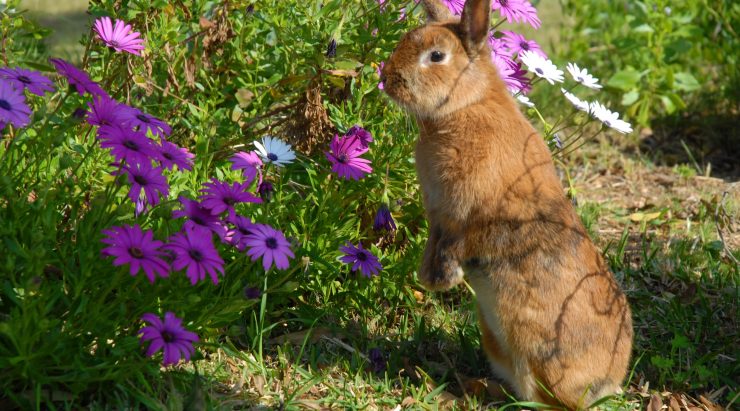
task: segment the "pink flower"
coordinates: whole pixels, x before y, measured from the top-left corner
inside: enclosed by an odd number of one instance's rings
[[[144,40],[140,38],[141,33],[133,31],[131,25],[126,24],[121,20],[116,20],[114,25],[109,17],[105,16],[96,20],[94,26],[99,38],[109,47],[118,52],[124,51],[135,55],[140,56],[140,51],[144,49]]]
[[[339,138],[336,134],[331,143],[331,152],[325,152],[326,157],[332,164],[332,171],[337,173],[341,178],[358,180],[364,178],[366,174],[372,172],[372,168],[369,160],[359,157],[363,154],[368,151],[368,148],[363,148],[361,140],[356,135]]]

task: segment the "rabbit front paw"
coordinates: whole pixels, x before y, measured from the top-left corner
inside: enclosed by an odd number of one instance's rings
[[[461,242],[449,236],[439,235],[433,235],[440,234],[438,230],[437,233],[434,232],[427,243],[420,272],[420,280],[423,286],[430,290],[446,290],[451,288],[458,284],[462,281],[464,274],[460,262],[462,246]]]

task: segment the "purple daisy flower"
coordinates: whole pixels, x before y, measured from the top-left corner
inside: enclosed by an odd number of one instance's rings
[[[358,125],[353,125],[347,132],[344,137],[356,136],[360,141],[362,148],[368,148],[370,143],[374,140],[371,133]]]
[[[378,77],[382,78],[382,71],[384,67],[384,62],[381,62],[376,68],[376,73],[378,76]],[[381,80],[378,84],[378,89],[383,90],[384,90],[384,84]]]
[[[8,123],[12,124],[19,128],[28,125],[30,121],[31,109],[25,102],[25,97],[21,89],[16,89],[10,81],[4,79],[0,79],[0,122],[3,126]]]
[[[150,205],[157,205],[160,201],[160,197],[166,197],[169,193],[169,187],[160,167],[152,168],[150,161],[134,164],[128,164],[123,167],[123,172],[127,175],[131,188],[128,195],[129,199],[135,203],[142,200],[141,195],[142,189],[146,198],[146,203]]]
[[[129,107],[106,95],[101,95],[93,98],[93,100],[88,103],[89,111],[86,112],[86,120],[89,124],[97,126],[112,125],[123,127],[124,122],[126,119],[126,112],[129,108]]]
[[[263,202],[260,198],[247,191],[248,187],[247,183],[228,183],[219,181],[214,178],[211,182],[203,184],[206,188],[199,190],[205,194],[200,197],[201,202],[203,206],[210,209],[212,214],[218,215],[228,210],[231,216],[235,213],[234,204],[243,202],[258,203]]]
[[[101,251],[103,255],[115,257],[112,265],[117,266],[125,264],[131,265],[129,271],[132,276],[136,276],[140,270],[144,271],[150,282],[154,283],[157,276],[165,278],[169,276],[170,266],[162,259],[163,253],[159,248],[164,244],[160,241],[154,240],[152,231],[148,230],[143,233],[139,225],[130,226],[126,225],[119,227],[113,227],[102,231],[107,237],[100,240],[104,243],[110,245]]]
[[[158,153],[154,142],[147,138],[143,132],[139,132],[124,128],[118,125],[105,125],[99,128],[97,137],[101,140],[101,147],[111,149],[111,154],[119,161],[125,161],[130,164],[135,164],[148,163],[154,158],[158,158]]]
[[[43,96],[45,92],[55,90],[53,83],[50,79],[36,71],[28,70],[18,67],[12,69],[8,67],[0,68],[0,77],[8,80],[19,90],[28,89],[28,91],[39,96]]]
[[[396,230],[395,222],[393,218],[387,205],[385,204],[381,204],[374,220],[373,229],[376,231],[383,229],[390,231]]]
[[[442,3],[455,15],[461,15],[462,11],[463,10],[465,1],[463,0],[442,0]]]
[[[151,342],[145,354],[150,357],[162,349],[163,352],[163,364],[164,366],[177,364],[182,357],[188,362],[194,351],[193,343],[199,341],[199,337],[194,333],[185,329],[182,325],[182,320],[176,317],[174,313],[170,312],[166,312],[163,321],[156,315],[152,313],[146,313],[140,318],[151,325],[142,328],[138,333],[141,339],[141,345],[147,341]]]
[[[228,221],[235,226],[229,229],[224,239],[226,242],[232,245],[240,251],[244,251],[246,248],[246,236],[252,234],[254,223],[249,218],[238,215],[234,215],[233,217],[229,217]]]
[[[184,229],[183,232],[176,233],[163,248],[172,251],[175,255],[172,265],[173,269],[178,271],[187,268],[186,274],[194,286],[199,281],[205,279],[207,273],[210,277],[214,284],[218,284],[218,278],[217,273],[224,274],[224,262],[213,244],[211,236],[204,236],[202,231],[198,229]]]
[[[339,259],[344,263],[352,265],[352,271],[356,271],[358,270],[365,276],[369,278],[370,277],[377,274],[383,268],[377,257],[364,248],[360,242],[357,247],[348,242],[347,242],[345,246],[341,246],[339,250],[346,254]]]
[[[529,24],[536,29],[540,27],[541,23],[537,15],[537,11],[527,0],[493,0],[491,6],[492,10],[498,10],[502,17],[506,19],[510,23],[523,21]]]
[[[547,58],[547,56],[541,49],[537,42],[533,40],[528,40],[523,36],[512,31],[503,31],[504,36],[502,38],[503,42],[512,55],[517,54],[522,51],[532,51],[540,55],[545,58]]]
[[[114,24],[109,17],[105,16],[95,20],[94,28],[97,33],[99,38],[109,47],[118,52],[124,51],[141,57],[140,51],[144,49],[144,40],[140,37],[141,33],[133,31],[132,26],[127,24],[121,20],[116,20]]]
[[[162,139],[160,145],[156,146],[159,155],[159,159],[163,167],[167,169],[173,169],[175,165],[181,170],[192,170],[194,154],[190,153],[187,149],[170,142]]]
[[[294,258],[294,255],[290,248],[290,244],[282,233],[268,225],[264,224],[253,224],[250,229],[251,233],[246,236],[244,242],[250,248],[247,252],[252,261],[256,261],[259,257],[262,257],[264,271],[268,271],[274,262],[277,269],[283,270],[289,268],[289,262],[288,257]]]
[[[252,151],[248,153],[241,151],[234,154],[229,160],[232,164],[231,170],[243,170],[243,174],[246,179],[246,184],[249,185],[259,173],[260,176],[258,184],[262,182],[261,166],[264,164],[256,152]]]
[[[49,61],[54,65],[58,73],[66,78],[71,86],[72,86],[76,89],[80,96],[82,96],[87,92],[94,96],[107,95],[107,94],[96,82],[91,80],[87,74],[70,63],[62,59],[56,58],[51,58]]]
[[[181,196],[179,199],[183,206],[183,210],[177,210],[173,211],[173,218],[187,217],[188,219],[182,227],[186,230],[198,230],[211,231],[215,233],[221,238],[226,238],[226,228],[217,215],[213,215],[210,210],[197,201]]]
[[[130,126],[136,130],[144,132],[149,131],[154,135],[162,137],[168,136],[171,132],[171,127],[165,122],[134,107],[131,107],[126,113],[126,120]]]
[[[331,152],[325,152],[326,157],[332,164],[332,171],[337,173],[341,178],[358,180],[364,178],[366,174],[372,172],[372,168],[369,160],[358,157],[368,151],[368,148],[363,148],[360,139],[356,136],[339,138],[336,134],[331,143]]]

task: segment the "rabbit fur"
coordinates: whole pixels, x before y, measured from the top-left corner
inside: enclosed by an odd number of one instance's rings
[[[393,100],[416,117],[420,133],[416,147],[416,165],[430,231],[418,276],[428,290],[445,290],[459,284],[465,275],[476,294],[483,347],[495,373],[511,385],[519,398],[575,409],[583,408],[601,397],[618,392],[628,370],[633,335],[630,309],[624,295],[597,248],[593,244],[562,187],[546,144],[520,111],[492,63],[487,38],[490,25],[490,0],[467,0],[460,18],[453,16],[439,0],[421,0],[428,17],[427,24],[404,35],[383,68],[384,90]]]

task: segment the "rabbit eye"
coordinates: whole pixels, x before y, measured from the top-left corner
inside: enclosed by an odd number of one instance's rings
[[[445,54],[439,51],[435,51],[432,51],[430,57],[431,61],[436,63],[440,62],[445,58]]]

